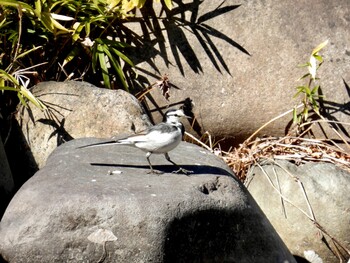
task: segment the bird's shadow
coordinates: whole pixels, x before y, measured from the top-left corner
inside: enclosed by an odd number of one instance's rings
[[[205,165],[180,165],[180,167],[189,171],[192,171],[192,173],[186,174],[190,176],[195,175],[207,174],[215,175],[228,176],[234,178],[234,175],[226,170],[222,168],[213,166]],[[150,170],[150,169],[149,165],[131,165],[121,164],[99,163],[90,163],[91,166],[110,167],[120,167]],[[178,170],[178,167],[177,167],[173,165],[152,165],[152,166],[157,172],[166,173],[173,173],[173,172]]]

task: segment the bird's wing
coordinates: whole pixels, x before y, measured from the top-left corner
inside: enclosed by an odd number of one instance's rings
[[[163,133],[169,133],[173,132],[177,130],[177,127],[175,125],[171,125],[166,123],[160,123],[156,125],[149,128],[148,133],[154,132]]]
[[[152,126],[146,130],[142,132],[124,138],[111,140],[104,142],[97,143],[83,146],[77,148],[95,147],[98,146],[103,146],[115,144],[133,144],[142,142],[146,142],[150,140],[155,138],[163,133],[169,133],[173,132],[177,130],[177,126],[171,125],[164,123],[159,123],[159,124]]]

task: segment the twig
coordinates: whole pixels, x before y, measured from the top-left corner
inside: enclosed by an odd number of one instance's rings
[[[270,120],[264,124],[258,129],[247,139],[246,140],[245,142],[248,142],[257,135],[260,131],[273,122],[283,117],[292,112],[293,112],[294,109],[290,109],[292,110],[289,110],[281,114]],[[299,108],[303,106],[303,104],[297,105],[295,109]]]

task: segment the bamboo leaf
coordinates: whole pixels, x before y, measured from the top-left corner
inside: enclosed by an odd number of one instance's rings
[[[305,94],[307,94],[309,97],[311,94],[311,92],[309,87],[305,86],[305,89],[303,90]]]
[[[317,85],[312,89],[311,94],[316,94],[316,93],[320,87],[321,86]]]
[[[103,80],[104,80],[104,84],[107,88],[111,88],[111,85],[108,73],[108,69],[106,59],[106,57],[103,51],[103,46],[102,44],[98,44],[97,48],[99,61],[101,69]]]
[[[46,109],[46,107],[45,105],[41,103],[41,101],[36,98],[29,90],[22,86],[20,88],[20,93],[25,97],[37,107],[43,110],[44,109]]]
[[[308,63],[298,65],[298,67],[303,68],[301,67],[306,67],[310,66],[310,65],[309,61]]]
[[[65,21],[71,21],[75,19],[72,17],[67,16],[53,13],[51,13],[51,17],[56,20]]]
[[[0,0],[0,5],[16,7],[17,8],[21,7],[22,11],[27,10],[33,13],[34,13],[34,9],[28,4],[20,1],[10,0]]]
[[[112,65],[120,79],[124,89],[128,91],[128,87],[125,80],[125,76],[121,67],[119,63],[115,58],[109,51],[107,46],[103,46],[105,54],[108,56],[109,60],[109,61]]]
[[[17,88],[5,86],[0,86],[0,90],[5,90],[18,92],[19,90]]]
[[[19,99],[21,104],[25,106],[26,107],[27,107],[27,103],[20,92],[19,93],[18,91],[17,96]]]
[[[112,50],[116,55],[122,59],[131,66],[134,67],[134,64],[126,55],[114,48],[112,48]]]
[[[79,22],[75,22],[77,23],[74,23],[73,27],[74,31],[72,35],[73,42],[75,42],[80,38],[80,34],[83,29],[85,26],[85,24]]]
[[[142,8],[144,5],[146,1],[147,0],[136,0],[134,4],[136,4],[134,5],[138,7],[136,8]]]
[[[56,28],[65,32],[71,32],[73,31],[66,28],[61,24],[53,18],[51,13],[46,13],[49,15],[52,26]]]
[[[309,76],[310,76],[310,73],[308,73],[304,75],[297,80],[300,80],[304,79]]]
[[[38,46],[36,47],[35,47],[20,54],[15,58],[18,59],[23,57],[34,51],[38,49],[43,48],[43,46]]]
[[[322,56],[316,54],[312,56],[319,62],[319,66],[317,67],[321,66],[322,62],[323,64],[323,60]]]
[[[303,113],[303,117],[305,121],[308,119],[308,108],[304,108]]]
[[[20,86],[19,82],[18,81],[15,77],[10,74],[9,74],[5,71],[0,69],[0,77],[4,78],[5,80],[9,80],[10,82],[16,86]]]
[[[294,106],[293,113],[293,122],[294,124],[298,123],[298,117],[296,108]]]
[[[51,18],[50,13],[45,12],[39,13],[38,14],[37,9],[35,12],[37,17],[38,17],[43,25],[52,33],[53,33],[55,27],[54,26],[51,20]]]
[[[316,54],[328,44],[328,40],[325,41],[320,44],[312,51],[312,55],[315,55]]]
[[[98,52],[97,48],[98,44],[96,42],[92,49],[92,68],[94,73],[96,73],[96,69],[98,58]]]
[[[64,60],[62,66],[63,67],[73,60],[76,56],[80,54],[80,49],[76,47],[74,47],[69,53],[65,59]]]
[[[172,0],[164,0],[164,2],[167,8],[170,10],[172,9]]]

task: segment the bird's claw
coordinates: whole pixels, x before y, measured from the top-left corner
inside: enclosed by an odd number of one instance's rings
[[[173,173],[177,173],[175,174],[181,173],[187,175],[193,173],[193,171],[187,170],[183,168],[180,167],[178,170],[171,172]]]
[[[151,169],[153,170],[151,170],[148,172],[146,173],[149,174],[157,174],[158,175],[163,174],[163,172],[155,170]]]

